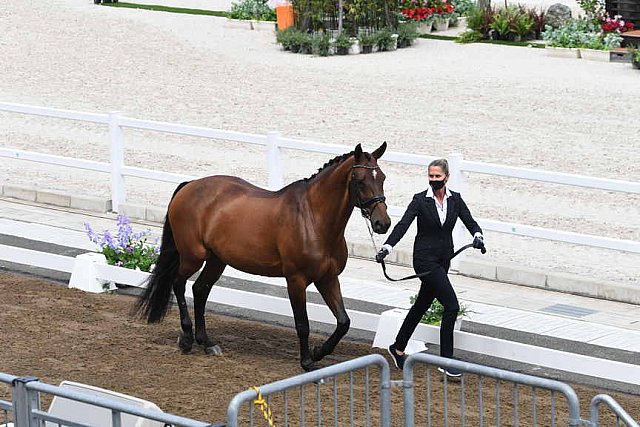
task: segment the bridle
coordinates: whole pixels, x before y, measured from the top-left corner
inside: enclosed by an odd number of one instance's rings
[[[357,165],[358,164],[351,166],[352,172],[350,184],[352,187],[352,194],[356,194],[355,206],[360,209],[362,216],[367,219],[371,219],[371,215],[377,204],[382,203],[384,204],[386,199],[384,195],[377,195],[363,201],[360,192],[355,190],[353,187],[355,183],[355,174],[352,169],[360,168],[372,170],[379,169],[379,166]]]

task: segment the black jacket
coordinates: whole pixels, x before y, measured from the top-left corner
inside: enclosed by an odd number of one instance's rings
[[[449,190],[452,196],[447,199],[447,216],[445,222],[441,225],[434,199],[426,196],[427,190],[425,191],[415,194],[401,219],[395,226],[385,243],[394,246],[400,241],[413,221],[417,216],[417,233],[414,243],[413,258],[441,258],[450,256],[453,252],[453,243],[452,234],[457,218],[461,220],[472,235],[478,232],[483,232],[472,216],[468,208],[459,193]]]

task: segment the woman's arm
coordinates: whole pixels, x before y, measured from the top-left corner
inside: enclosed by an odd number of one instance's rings
[[[418,202],[415,195],[408,207],[400,220],[395,226],[386,241],[384,245],[388,245],[392,247],[396,245],[406,233],[409,227],[418,213]]]

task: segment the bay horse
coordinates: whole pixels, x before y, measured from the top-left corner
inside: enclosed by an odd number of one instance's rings
[[[150,324],[161,321],[167,312],[172,290],[178,305],[182,332],[178,344],[183,353],[191,352],[194,339],[193,328],[185,297],[186,280],[204,266],[193,286],[193,299],[196,343],[204,348],[205,354],[222,355],[221,347],[208,337],[205,324],[205,306],[211,289],[227,265],[250,274],[285,278],[300,348],[300,363],[304,370],[314,369],[314,363],[331,353],[349,328],[350,321],[344,306],[338,275],[344,270],[348,256],[344,232],[355,206],[368,219],[374,232],[384,235],[390,226],[383,188],[385,176],[376,162],[387,148],[385,142],[372,153],[364,153],[359,143],[353,151],[330,160],[311,177],[294,182],[278,191],[273,192],[255,186],[239,178],[230,176],[212,176],[182,183],[176,189],[169,204],[163,228],[160,253],[148,280],[146,289],[136,302],[135,311]],[[336,331],[320,346],[309,349],[309,325],[306,307],[306,289],[313,282],[337,321]]]

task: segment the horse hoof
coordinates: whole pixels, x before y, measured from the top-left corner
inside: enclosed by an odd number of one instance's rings
[[[321,352],[322,348],[317,346],[314,346],[311,351],[311,357],[314,363],[315,362],[320,361],[324,356]]]
[[[215,345],[212,346],[204,348],[205,353],[208,355],[220,356],[222,355],[222,351],[220,347],[221,346]]]
[[[180,349],[182,354],[189,354],[192,352],[192,348],[193,340],[188,338],[182,337],[180,337],[177,342],[178,346]]]

